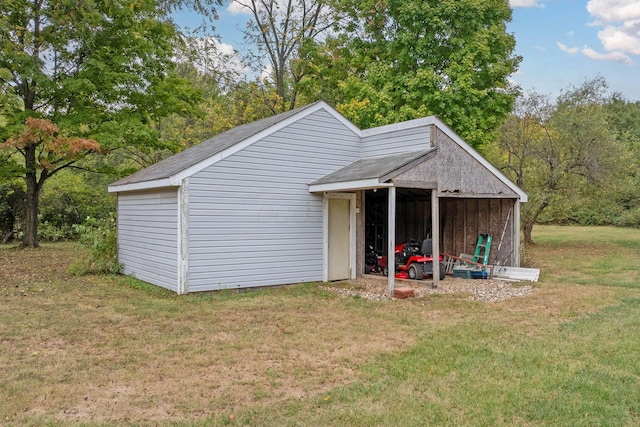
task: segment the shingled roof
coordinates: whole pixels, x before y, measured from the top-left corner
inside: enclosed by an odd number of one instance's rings
[[[113,187],[170,178],[186,169],[239,143],[253,136],[270,128],[276,124],[314,106],[319,103],[315,103],[286,112],[267,118],[235,127],[163,160],[115,182],[109,186]]]
[[[431,153],[435,154],[436,149],[432,148],[428,150],[415,151],[389,155],[372,157],[359,160],[337,171],[315,181],[310,185],[319,185],[358,181],[375,179],[384,182],[389,174],[393,174],[425,158]]]

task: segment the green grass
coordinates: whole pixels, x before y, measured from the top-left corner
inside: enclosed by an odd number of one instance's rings
[[[335,389],[310,401],[290,403],[264,412],[243,412],[237,421],[250,425],[278,424],[283,425],[349,425],[353,426],[438,425],[492,426],[496,425],[601,426],[638,425],[640,421],[640,368],[636,359],[640,349],[637,333],[640,329],[640,299],[629,299],[594,315],[563,324],[550,333],[535,337],[513,331],[509,326],[486,322],[466,322],[429,333],[409,350],[392,356],[386,355],[363,367],[361,380],[347,386]]]
[[[535,264],[541,266],[543,278],[559,282],[611,286],[636,287],[640,286],[640,229],[605,227],[538,226],[534,229],[535,253]]]
[[[247,291],[180,296],[129,278],[97,276],[73,277],[64,273],[62,260],[74,256],[68,245],[53,245],[32,253],[0,248],[0,331],[2,380],[0,384],[0,423],[11,425],[321,426],[332,425],[361,426],[631,426],[640,425],[640,287],[640,230],[599,227],[544,227],[534,229],[535,244],[528,249],[535,267],[541,268],[542,278],[532,295],[493,304],[473,302],[453,294],[383,303],[356,298],[340,298],[318,289],[317,284]]]

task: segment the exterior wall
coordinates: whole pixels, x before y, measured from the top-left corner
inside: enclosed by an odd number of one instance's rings
[[[493,240],[490,252],[489,262],[493,263],[497,252],[501,236],[506,222],[507,227],[497,259],[503,264],[508,256],[509,259],[506,265],[518,265],[519,248],[514,251],[514,233],[520,232],[517,228],[516,213],[514,209],[516,199],[496,199],[440,198],[441,252],[457,256],[461,253],[474,254],[478,234],[493,234]]]
[[[123,264],[123,273],[147,282],[176,291],[178,274],[177,262],[178,254],[178,213],[177,188],[152,191],[119,193],[118,198],[118,214],[117,221],[119,262]]]
[[[359,138],[326,111],[320,110],[306,117],[194,175],[189,180],[188,292],[275,285],[323,280],[323,196],[309,193],[308,184],[359,159]]]
[[[430,146],[430,126],[422,126],[367,136],[365,135],[362,139],[361,158],[400,153],[402,152],[415,151],[422,149],[428,149]]]

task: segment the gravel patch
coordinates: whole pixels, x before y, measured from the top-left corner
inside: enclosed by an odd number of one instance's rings
[[[396,279],[395,287],[406,287],[414,289],[415,297],[419,298],[432,294],[454,294],[467,295],[468,300],[490,303],[498,302],[514,298],[525,297],[534,291],[534,287],[520,282],[512,282],[489,279],[469,279],[449,277],[441,281],[438,289],[433,289],[431,280],[416,281]],[[388,285],[387,278],[371,275],[367,275],[356,280],[337,282],[321,286],[320,289],[337,294],[344,297],[355,296],[374,301],[394,301],[399,300],[388,295]]]

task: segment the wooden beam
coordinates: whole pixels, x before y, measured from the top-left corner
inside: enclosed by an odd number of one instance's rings
[[[512,223],[513,225],[513,235],[512,248],[513,254],[511,262],[511,265],[515,267],[520,267],[520,255],[521,257],[520,249],[520,219],[520,200],[516,199],[514,202],[514,207]]]
[[[437,182],[429,182],[413,181],[397,180],[393,180],[394,186],[400,188],[428,189],[437,189]]]
[[[440,279],[439,265],[440,244],[439,239],[440,235],[439,226],[439,198],[436,191],[431,191],[432,199],[431,201],[432,211],[431,215],[432,219],[432,237],[433,277],[433,287],[438,288]]]
[[[388,291],[390,296],[393,297],[394,292],[395,272],[396,268],[395,263],[395,233],[396,211],[396,188],[391,186],[388,190],[388,235],[387,260],[388,276]]]
[[[484,193],[472,193],[450,192],[441,192],[438,197],[455,198],[482,199],[512,199],[518,196],[514,193],[512,194],[508,194],[500,193],[502,194]]]

